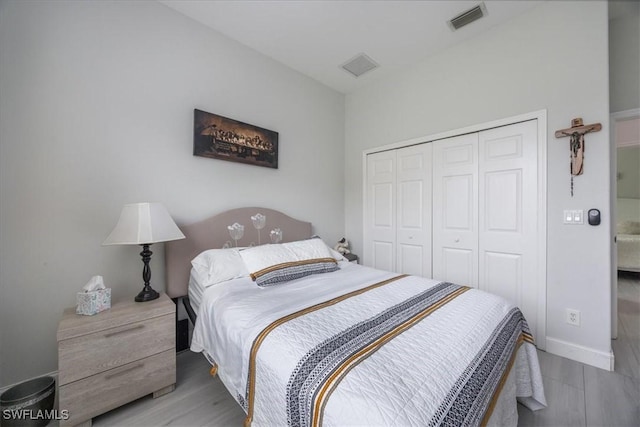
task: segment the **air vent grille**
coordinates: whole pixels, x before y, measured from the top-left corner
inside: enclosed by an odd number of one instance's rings
[[[448,22],[449,27],[454,31],[459,29],[464,26],[469,24],[485,16],[487,13],[486,7],[483,2],[476,6],[460,14],[449,21]]]
[[[358,77],[378,67],[379,65],[369,57],[364,54],[360,54],[345,63],[340,67],[342,68],[354,76]]]

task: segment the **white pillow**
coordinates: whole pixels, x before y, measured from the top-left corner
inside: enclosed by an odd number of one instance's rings
[[[336,260],[337,261],[348,261],[342,254],[332,248],[329,248],[330,252],[332,255]]]
[[[337,261],[348,261],[343,255],[331,247],[327,246],[331,254],[336,260]],[[322,240],[321,236],[316,235],[312,235],[311,239],[318,239]]]
[[[339,269],[337,263],[330,250],[321,239],[310,239],[301,241],[279,244],[271,244],[245,249],[240,254],[251,277],[257,285],[262,287],[303,277],[308,275],[329,272]]]
[[[211,249],[201,253],[191,261],[193,267],[204,282],[202,285],[206,287],[225,281],[250,275],[246,268],[237,248],[232,248],[228,249]]]

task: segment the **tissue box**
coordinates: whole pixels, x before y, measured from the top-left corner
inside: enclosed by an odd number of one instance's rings
[[[106,288],[88,292],[77,292],[77,304],[76,313],[84,315],[93,315],[111,308],[111,288]]]

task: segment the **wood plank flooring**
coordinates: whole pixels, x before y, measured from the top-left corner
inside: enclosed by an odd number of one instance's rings
[[[609,372],[543,352],[538,351],[549,408],[533,412],[518,404],[519,426],[552,426],[556,427],[583,426],[606,427],[613,426],[640,426],[640,276],[621,273],[619,277],[619,338],[612,342],[616,364],[614,372]],[[243,426],[244,414],[217,377],[213,378],[208,375],[209,364],[201,355],[186,351],[178,355],[178,375],[176,391],[156,399],[148,396],[93,419],[95,427],[120,426]]]
[[[519,426],[592,426],[596,427],[631,426],[640,426],[640,275],[620,272],[618,284],[618,339],[612,341],[615,358],[615,372],[609,372],[543,352],[538,351],[548,408],[533,413],[519,404]]]

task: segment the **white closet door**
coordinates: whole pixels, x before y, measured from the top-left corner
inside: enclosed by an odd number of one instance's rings
[[[397,202],[397,239],[396,270],[401,273],[416,275],[431,278],[431,234],[432,229],[431,218],[431,204],[432,148],[431,144],[420,144],[418,145],[399,149],[396,154],[397,170],[396,174]]]
[[[477,287],[478,269],[478,189],[477,170],[478,134],[476,133],[433,142],[433,156],[434,160],[433,173],[433,278],[473,287]]]
[[[367,237],[365,242],[364,263],[375,268],[388,271],[395,271],[396,242],[396,150],[381,152],[367,155],[367,184],[365,226],[365,232]]]
[[[479,137],[479,249],[480,263],[479,288],[506,298],[519,307],[525,316],[533,334],[536,335],[538,290],[537,275],[537,144],[537,122],[535,120],[480,132]]]

